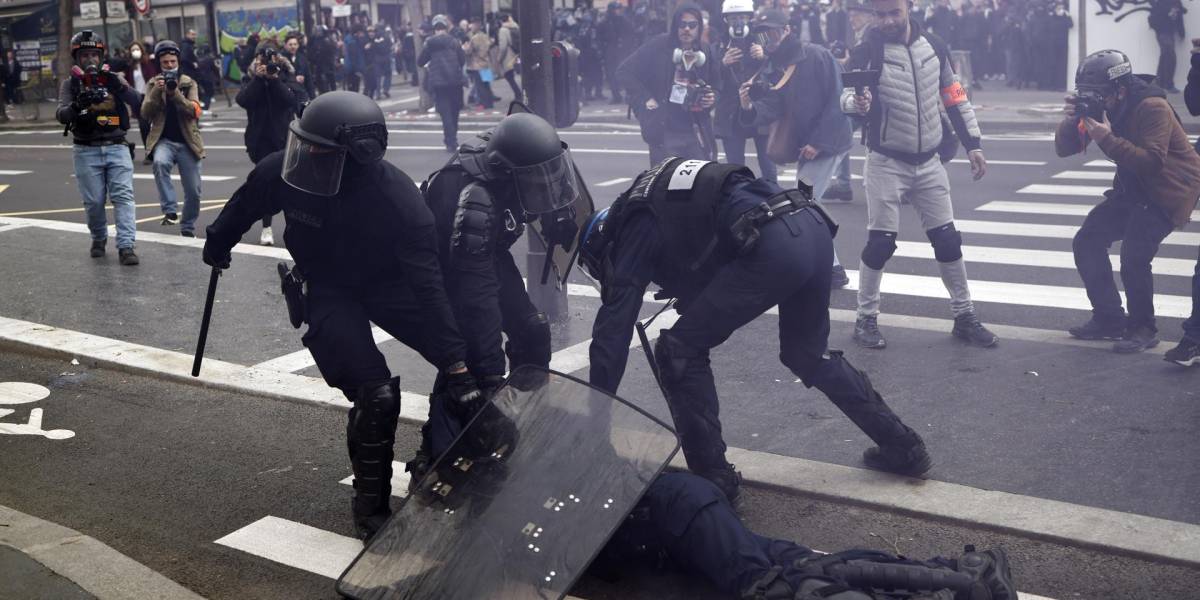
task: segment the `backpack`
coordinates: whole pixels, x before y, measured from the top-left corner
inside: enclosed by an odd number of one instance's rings
[[[521,37],[520,26],[510,28],[510,49],[514,55],[519,55],[521,46]]]

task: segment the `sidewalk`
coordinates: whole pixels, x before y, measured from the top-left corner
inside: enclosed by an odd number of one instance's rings
[[[202,600],[200,596],[95,539],[67,528],[0,505],[0,598],[20,598],[24,600],[82,600],[89,599],[112,600],[137,600],[148,598],[167,600]]]

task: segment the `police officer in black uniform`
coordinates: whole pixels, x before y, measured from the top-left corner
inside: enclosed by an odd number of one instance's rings
[[[632,331],[641,309],[643,293],[651,281],[662,287],[664,296],[677,298],[678,322],[660,335],[655,347],[658,374],[690,469],[716,484],[733,500],[741,477],[726,460],[709,350],[773,306],[779,305],[780,360],[808,386],[820,389],[878,445],[864,452],[864,462],[871,467],[913,476],[927,472],[932,462],[919,435],[900,421],[864,375],[835,351],[827,351],[833,224],[807,192],[783,189],[740,166],[672,158],[641,174],[630,188],[608,209],[598,212],[580,234],[580,261],[586,271],[601,283],[603,304],[595,320],[590,351],[592,384],[614,394],[624,373]]]
[[[571,245],[577,233],[573,204],[581,194],[575,168],[567,148],[549,123],[535,114],[519,113],[506,116],[497,126],[460,147],[445,167],[434,173],[422,187],[437,224],[439,252],[447,290],[456,318],[466,337],[468,368],[486,390],[499,386],[509,366],[532,365],[548,368],[551,355],[549,319],[532,304],[510,249],[522,235],[526,224],[538,220],[548,243]],[[431,456],[427,441],[409,469],[418,474],[422,465]]]
[[[367,540],[390,516],[389,499],[394,436],[400,408],[400,391],[371,335],[373,322],[439,368],[446,395],[454,400],[452,410],[479,402],[480,392],[465,366],[466,349],[446,295],[439,266],[433,218],[410,177],[383,159],[388,140],[383,112],[372,99],[350,92],[329,92],[312,101],[300,119],[291,122],[286,148],[262,158],[207,231],[203,259],[210,266],[228,268],[231,249],[248,229],[265,214],[284,212],[286,244],[296,263],[296,273],[288,274],[284,286],[303,280],[308,293],[289,297],[289,311],[297,328],[302,320],[310,324],[302,339],[328,384],[341,390],[354,405],[349,414],[347,441],[355,479],[352,509],[357,535]]]

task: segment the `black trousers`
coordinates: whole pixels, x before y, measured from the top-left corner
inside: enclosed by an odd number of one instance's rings
[[[1195,342],[1200,343],[1200,256],[1198,256],[1195,271],[1192,280],[1192,309],[1190,317],[1183,324],[1184,335]]]
[[[462,87],[457,85],[450,86],[440,86],[433,88],[434,103],[436,111],[441,118],[444,144],[447,148],[457,147],[457,137],[459,114],[463,107],[463,94]]]
[[[1108,250],[1114,242],[1121,241],[1121,275],[1128,301],[1128,327],[1144,327],[1155,328],[1151,263],[1161,243],[1173,229],[1173,223],[1163,209],[1156,206],[1142,204],[1113,194],[1090,211],[1073,241],[1073,249],[1075,262],[1093,308],[1093,318],[1108,325],[1125,321],[1125,311],[1115,283]]]
[[[515,69],[510,69],[504,73],[504,77],[511,89],[514,95],[514,100],[520,101],[524,101],[523,92],[516,80]]]
[[[1160,53],[1157,69],[1157,83],[1165,90],[1175,89],[1174,78],[1177,62],[1175,44],[1177,39],[1174,33],[1168,33],[1156,32],[1156,39],[1159,45]]]

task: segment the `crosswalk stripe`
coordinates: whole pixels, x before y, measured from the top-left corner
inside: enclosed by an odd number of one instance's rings
[[[1086,216],[1095,206],[1091,204],[1056,203],[1005,201],[992,201],[979,206],[976,210],[983,211],[1047,215]],[[1200,220],[1200,211],[1193,211],[1192,220]]]
[[[1091,311],[1092,307],[1082,287],[1074,287],[978,280],[972,279],[969,284],[973,301],[1036,307]],[[929,298],[950,299],[941,277],[921,276],[887,272],[883,278],[881,287],[884,294],[894,294]],[[1153,298],[1157,317],[1186,318],[1191,314],[1191,297],[1157,294]],[[851,282],[845,289],[857,290],[857,271],[846,270]]]
[[[266,516],[219,539],[215,543],[289,566],[334,579],[341,575],[363,548],[362,542],[356,539],[274,516]]]
[[[1110,160],[1102,160],[1093,160],[1088,162],[1083,165],[1084,167],[1097,168],[1110,168],[1115,166],[1114,162]]]
[[[962,232],[989,235],[995,235],[1042,238],[1072,239],[1080,227],[1073,225],[1059,225],[1007,222],[983,220],[956,220],[954,222],[957,229]],[[1177,245],[1195,247],[1200,246],[1200,233],[1181,231],[1174,231],[1167,236],[1163,243],[1170,245]]]
[[[236,176],[206,175],[201,175],[201,181],[218,182],[226,181],[236,179]],[[144,173],[135,173],[132,179],[141,180],[151,180],[155,179],[154,174]],[[170,176],[173,181],[180,181],[182,177],[177,173],[175,173]]]
[[[407,491],[411,477],[409,473],[405,471],[406,463],[392,461],[392,476],[390,482],[392,496],[400,498],[407,496]],[[352,475],[339,481],[340,484],[347,485],[352,485],[354,477]]]
[[[1051,178],[1058,179],[1098,180],[1107,181],[1111,181],[1116,173],[1112,171],[1095,171],[1067,170],[1056,174]]]
[[[22,170],[0,170],[0,176],[12,176],[29,174],[34,171]]]
[[[1067,269],[1074,271],[1076,267],[1073,253],[1068,251],[1053,251],[981,246],[963,246],[962,250],[965,260],[969,263],[980,263]],[[1152,264],[1154,275],[1192,277],[1197,260],[1155,257]],[[902,257],[935,260],[933,248],[927,243],[898,241],[895,256]],[[1111,258],[1114,270],[1120,269],[1120,257],[1114,254]]]
[[[1064,184],[1030,184],[1016,192],[1020,194],[1026,194],[1066,196],[1083,196],[1098,197],[1102,196],[1104,192],[1108,190],[1109,186],[1064,185]]]
[[[10,185],[4,184],[0,184],[0,193],[4,192],[9,186]]]

